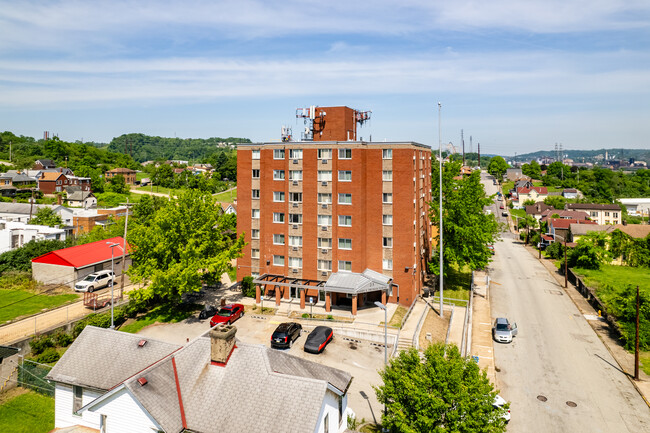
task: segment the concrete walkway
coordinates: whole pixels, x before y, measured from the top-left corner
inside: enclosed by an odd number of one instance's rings
[[[497,387],[495,364],[494,359],[493,342],[491,332],[492,322],[491,311],[489,301],[489,285],[486,280],[488,274],[483,271],[476,271],[474,275],[474,280],[475,288],[473,297],[472,338],[470,355],[478,357],[478,363],[480,368],[486,370],[489,380]]]
[[[451,317],[451,321],[449,330],[447,343],[452,343],[456,345],[459,349],[462,349],[463,337],[463,333],[465,329],[464,325],[466,312],[467,308],[465,307],[453,306],[453,316]],[[445,311],[445,314],[450,314],[452,311]]]

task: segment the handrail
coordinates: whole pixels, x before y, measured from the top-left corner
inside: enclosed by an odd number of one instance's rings
[[[403,326],[414,307],[417,301],[421,296],[418,293],[414,299],[414,300],[402,320],[395,339],[395,342],[392,353],[391,352],[391,357],[395,356],[396,353],[399,340],[400,333]]]

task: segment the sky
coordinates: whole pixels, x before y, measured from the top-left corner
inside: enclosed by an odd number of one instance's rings
[[[376,141],[414,141],[438,148],[439,141],[461,147],[461,128],[464,132],[466,152],[480,144],[482,154],[510,155],[552,149],[559,142],[565,149],[650,148],[650,2],[646,0],[464,0],[282,1],[235,0],[185,1],[0,0],[0,130],[40,138],[46,130],[66,141],[108,142],[121,134],[137,132],[155,136],[188,138],[245,137],[257,142],[280,140],[281,125],[291,126],[297,137],[305,126],[295,116],[298,107],[343,105],[372,113],[371,120],[358,131],[361,138]]]

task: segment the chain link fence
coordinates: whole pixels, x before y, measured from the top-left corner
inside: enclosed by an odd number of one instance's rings
[[[49,373],[52,368],[51,366],[28,360],[23,359],[18,368],[17,382],[19,386],[53,397],[54,397],[55,385],[44,378]]]

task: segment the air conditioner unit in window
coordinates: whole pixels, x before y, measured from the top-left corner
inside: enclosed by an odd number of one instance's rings
[[[327,181],[323,181],[321,184],[323,185],[321,186],[327,186]]]
[[[322,226],[321,230],[323,231],[327,231],[327,226]]]
[[[322,249],[322,254],[327,254],[328,252],[328,250],[326,249]]]
[[[327,159],[323,159],[322,162],[322,164],[327,164]]]
[[[297,186],[298,185],[298,181],[294,180],[293,183],[294,186]]]
[[[292,273],[296,273],[299,271],[296,269],[292,269]]]
[[[325,271],[320,274],[323,276],[327,276],[327,271],[326,273]]]
[[[327,209],[327,204],[322,204],[322,208],[325,209]]]
[[[298,164],[298,160],[296,159],[294,159],[293,162],[293,164]]]
[[[292,227],[294,228],[292,229],[298,229],[298,225],[296,224],[295,223]]]
[[[298,207],[298,203],[293,203],[293,207]]]
[[[293,247],[292,250],[294,251],[298,251],[298,247]]]

